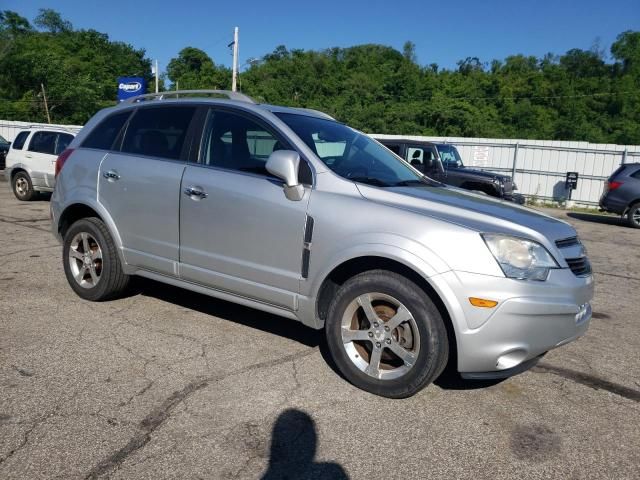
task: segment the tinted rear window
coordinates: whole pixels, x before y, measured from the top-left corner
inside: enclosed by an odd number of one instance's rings
[[[26,140],[29,135],[29,131],[21,131],[15,138],[11,148],[17,150],[21,150],[23,147]]]
[[[64,133],[60,133],[59,135],[58,133],[58,138],[56,146],[55,154],[58,155],[64,151],[73,140],[75,136],[68,134]]]
[[[110,150],[113,146],[114,142],[131,113],[131,111],[127,111],[110,116],[104,120],[97,126],[93,130],[83,142],[82,147],[87,148]]]
[[[177,106],[141,108],[136,111],[127,128],[122,148],[122,152],[173,159],[179,159],[189,125],[195,111],[195,107]]]
[[[640,167],[636,172],[631,175],[633,178],[640,179]]]
[[[34,134],[30,142],[28,150],[34,152],[42,153],[51,155],[55,154],[55,149],[58,133],[54,132],[41,131]]]

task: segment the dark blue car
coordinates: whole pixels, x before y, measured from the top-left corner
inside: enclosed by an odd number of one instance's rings
[[[605,188],[599,203],[602,210],[625,216],[630,226],[636,228],[640,228],[640,163],[631,163],[622,165],[611,175],[605,183]]]

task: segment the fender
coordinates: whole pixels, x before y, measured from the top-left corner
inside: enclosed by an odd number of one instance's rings
[[[91,208],[99,215],[107,227],[117,248],[118,255],[120,259],[123,269],[126,274],[133,274],[136,269],[130,266],[125,259],[122,247],[122,241],[117,228],[113,219],[107,210],[99,203],[95,197],[96,191],[84,186],[79,186],[73,193],[66,203],[57,210],[61,213],[56,218],[56,232],[59,228],[59,219],[63,216],[65,211],[72,205],[83,205]]]

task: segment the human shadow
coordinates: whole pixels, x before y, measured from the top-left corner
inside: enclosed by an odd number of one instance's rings
[[[318,444],[318,438],[314,420],[305,412],[297,409],[289,409],[280,414],[274,425],[272,433],[269,465],[267,470],[260,479],[264,480],[305,479],[325,479],[340,480],[349,478],[342,466],[337,463],[329,462],[314,462]]]
[[[193,310],[252,328],[291,339],[309,347],[317,347],[321,342],[323,338],[322,332],[308,327],[301,323],[237,304],[215,298],[188,290],[136,276],[135,283],[129,294],[139,294],[151,297]]]
[[[566,215],[571,218],[584,221],[617,226],[628,227],[627,222],[622,217],[606,215],[584,213],[570,212]]]

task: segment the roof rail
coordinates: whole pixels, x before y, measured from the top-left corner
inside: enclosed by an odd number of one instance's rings
[[[125,100],[120,103],[136,103],[148,100],[162,100],[166,97],[176,96],[176,98],[180,95],[186,94],[187,95],[215,95],[226,96],[228,99],[246,102],[255,104],[256,102],[250,97],[242,93],[226,90],[176,90],[172,91],[169,91],[154,93],[139,95]]]

